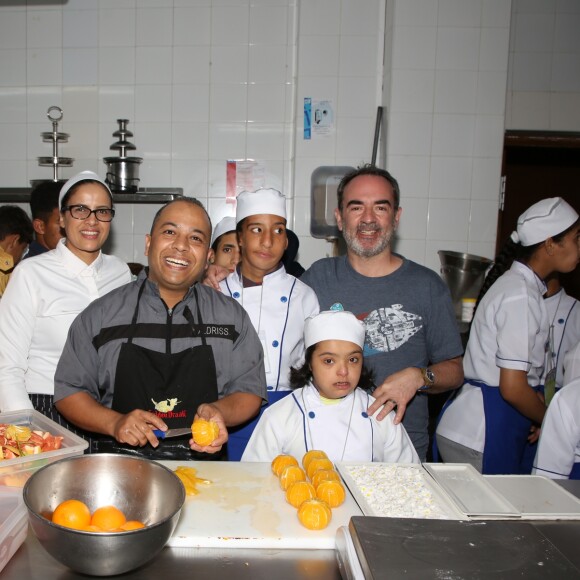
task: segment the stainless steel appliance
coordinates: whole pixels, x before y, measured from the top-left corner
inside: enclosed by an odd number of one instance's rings
[[[119,156],[115,157],[105,157],[104,161],[107,166],[106,181],[110,188],[115,193],[132,193],[138,191],[139,181],[139,166],[142,162],[142,158],[127,155],[127,151],[132,151],[136,149],[135,145],[127,139],[133,137],[133,133],[127,129],[128,119],[118,119],[119,129],[113,133],[113,137],[117,137],[117,141],[110,146],[110,149],[119,152]]]

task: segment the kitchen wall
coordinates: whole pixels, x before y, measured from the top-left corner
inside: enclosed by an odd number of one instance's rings
[[[385,147],[378,154],[401,183],[403,214],[396,250],[437,270],[437,249],[460,250],[491,257],[494,252],[503,127],[553,129],[568,123],[578,130],[578,109],[561,103],[578,103],[578,59],[578,1],[568,0],[190,0],[69,0],[65,3],[0,1],[0,186],[25,187],[30,179],[49,177],[49,169],[37,167],[36,157],[50,155],[50,145],[41,142],[40,132],[51,130],[45,112],[50,105],[62,106],[65,116],[60,128],[71,135],[59,154],[75,158],[74,170],[63,170],[64,178],[83,168],[106,172],[102,158],[109,155],[117,118],[129,118],[137,155],[144,158],[140,174],[143,187],[180,187],[205,202],[215,221],[233,210],[226,202],[226,159],[258,159],[266,183],[286,192],[293,217],[290,224],[301,237],[300,260],[305,266],[333,252],[333,244],[309,236],[311,171],[322,165],[354,165],[370,160],[377,105],[385,106]],[[143,239],[158,205],[119,204],[110,251],[129,261],[142,261]],[[329,100],[335,119],[328,131],[303,139],[303,98]],[[539,85],[532,64],[539,51],[551,74]],[[549,103],[550,114],[537,119],[537,102]],[[542,38],[550,17],[550,43]]]

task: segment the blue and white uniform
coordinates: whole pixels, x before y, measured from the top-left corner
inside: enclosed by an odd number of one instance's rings
[[[403,424],[393,425],[394,412],[380,421],[368,416],[366,410],[374,401],[373,397],[358,387],[347,396],[334,402],[322,399],[312,382],[303,388],[297,389],[290,395],[265,410],[242,456],[242,461],[270,461],[278,454],[288,454],[300,458],[309,450],[316,449],[325,451],[331,461],[370,461],[404,463],[419,463],[419,458]]]
[[[499,388],[500,368],[526,371],[529,387],[538,387],[543,374],[549,325],[547,311],[543,295],[547,289],[544,283],[528,266],[515,261],[509,269],[494,283],[485,295],[476,312],[464,358],[465,383],[443,413],[436,432],[440,436],[483,454],[483,473],[519,473],[521,457],[526,444],[531,422],[502,398]]]
[[[556,393],[549,406],[544,419],[533,469],[531,473],[557,479],[580,479],[580,378],[577,378]]]

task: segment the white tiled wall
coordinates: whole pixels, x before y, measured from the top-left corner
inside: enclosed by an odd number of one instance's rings
[[[50,154],[50,146],[41,142],[40,133],[51,129],[45,114],[50,105],[62,106],[65,116],[60,130],[71,134],[59,153],[75,158],[74,170],[93,169],[104,175],[103,157],[108,156],[118,118],[129,118],[137,155],[144,158],[140,173],[143,187],[178,186],[206,203],[215,221],[232,210],[224,201],[225,160],[251,158],[265,163],[268,184],[281,189],[291,198],[292,226],[301,238],[300,260],[305,266],[334,251],[331,243],[310,237],[310,183],[313,170],[322,165],[357,165],[371,160],[377,106],[384,105],[386,149],[380,147],[378,160],[400,180],[403,212],[396,248],[405,255],[438,270],[437,249],[458,250],[493,257],[504,128],[580,130],[580,8],[578,0],[103,0],[72,0],[56,4],[0,1],[0,186],[25,186],[30,179],[47,177],[48,169],[38,167],[36,157]],[[120,205],[108,249],[127,260],[143,262],[143,242],[157,205]],[[303,137],[303,98],[331,100],[336,118],[332,133],[306,141]]]
[[[529,2],[524,0],[515,0],[511,28],[509,55],[510,65],[506,118],[506,128],[513,129],[563,131],[580,131],[580,3],[576,0],[551,0]]]

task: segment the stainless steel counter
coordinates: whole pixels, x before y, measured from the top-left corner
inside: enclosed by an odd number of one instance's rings
[[[281,580],[313,579],[320,580],[340,580],[341,576],[337,565],[335,552],[331,550],[271,550],[184,548],[165,548],[157,558],[139,569],[122,575],[123,579],[162,580],[169,578],[213,578],[217,580],[224,578],[239,580],[254,580],[262,578]],[[29,529],[28,537],[1,573],[2,580],[26,580],[31,579],[54,580],[68,580],[79,579],[87,580],[88,576],[76,573],[57,562],[41,547],[33,532]]]

